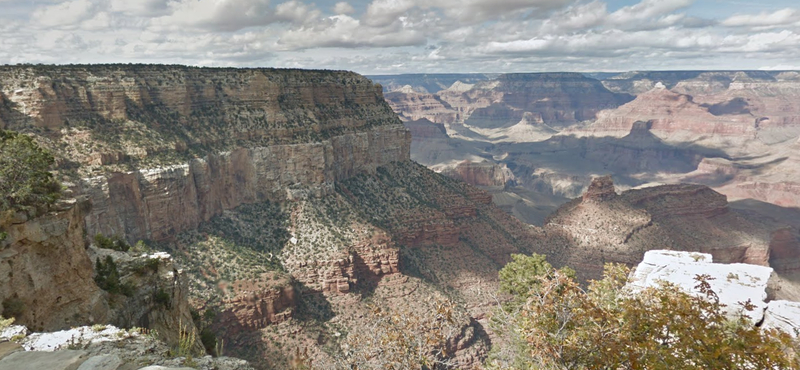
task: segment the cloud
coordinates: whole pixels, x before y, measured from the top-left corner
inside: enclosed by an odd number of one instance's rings
[[[389,25],[397,20],[403,14],[417,5],[415,0],[375,0],[367,6],[366,11],[362,19],[365,24],[377,27]]]
[[[617,25],[624,25],[633,22],[650,19],[656,17],[662,16],[687,7],[693,3],[693,0],[644,0],[634,5],[624,7],[610,14],[608,18],[609,23]]]
[[[32,15],[32,21],[36,27],[77,27],[79,23],[92,17],[98,10],[98,5],[88,0],[74,0],[56,4],[37,8]]]
[[[292,50],[323,47],[343,47],[347,48],[360,47],[393,47],[415,45],[423,45],[427,39],[420,33],[412,30],[406,29],[399,25],[388,27],[374,27],[363,24],[358,20],[346,15],[336,15],[317,22],[315,25],[302,27],[288,31],[282,34],[277,42],[278,47],[284,50]]]
[[[800,22],[800,11],[794,9],[786,8],[770,13],[763,12],[753,15],[736,15],[728,18],[721,22],[722,25],[732,27],[751,27],[778,26]]]
[[[33,62],[144,62],[231,66],[262,66],[266,65],[357,70],[363,72],[497,72],[543,70],[618,69],[734,68],[796,65],[800,57],[800,10],[792,8],[777,10],[764,5],[746,13],[703,17],[702,6],[690,0],[638,0],[611,12],[610,0],[372,0],[364,2],[329,0],[315,2],[308,0],[59,0],[14,1],[1,0],[4,12],[0,16],[0,63]]]
[[[564,10],[553,15],[542,23],[541,32],[546,33],[560,33],[564,32],[591,28],[599,25],[603,23],[608,15],[605,3],[598,1],[593,1],[586,4],[571,6]]]
[[[165,15],[169,9],[169,0],[110,0],[110,7],[112,11],[125,13],[126,14],[137,16],[154,16]]]
[[[534,15],[540,18],[546,18],[550,11],[561,8],[574,2],[571,0],[462,0],[447,0],[439,4],[444,4],[444,13],[463,22],[479,22],[487,20],[494,19],[520,11],[533,11]]]
[[[234,31],[249,27],[268,24],[272,21],[269,0],[181,0],[169,3],[170,14],[153,20],[154,24],[167,28],[177,28],[185,26],[221,31]]]
[[[522,11],[528,11],[544,19],[551,10],[559,9],[573,2],[575,0],[440,0],[436,2],[431,2],[427,0],[373,0],[368,6],[363,19],[366,24],[373,26],[384,26],[393,22],[414,8],[425,9],[436,9],[444,14],[448,18],[456,20],[462,24],[472,24],[494,19],[502,18],[515,15]]]
[[[321,14],[320,10],[296,0],[291,0],[291,1],[280,4],[276,7],[273,21],[282,21],[297,24],[304,24],[315,20],[319,18]]]
[[[352,5],[346,2],[337,2],[333,8],[333,9],[334,14],[351,14],[355,12],[355,10]]]

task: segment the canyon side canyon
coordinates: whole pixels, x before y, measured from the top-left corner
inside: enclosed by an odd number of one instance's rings
[[[91,66],[0,66],[0,129],[24,133],[55,155],[55,174],[65,187],[63,199],[47,214],[35,217],[19,212],[0,217],[0,299],[4,313],[13,307],[17,322],[37,330],[57,330],[79,325],[106,324],[152,328],[168,343],[179,343],[186,335],[212,337],[225,354],[246,359],[256,368],[347,368],[356,360],[361,368],[380,368],[380,324],[387,316],[414,322],[400,331],[422,339],[431,325],[447,335],[424,344],[424,350],[452,366],[467,369],[480,364],[499,340],[488,323],[497,304],[498,272],[516,253],[543,253],[553,265],[575,267],[581,280],[598,278],[607,261],[637,265],[648,250],[667,249],[709,253],[719,263],[741,262],[774,267],[768,294],[777,299],[800,299],[800,196],[800,108],[792,104],[800,94],[800,74],[792,72],[641,72],[601,75],[571,73],[525,74],[373,76],[372,80],[351,72],[262,69],[227,69],[145,65],[99,65]],[[97,277],[110,266],[112,260],[125,293],[102,287]],[[101,248],[105,237],[131,246],[129,253]]]

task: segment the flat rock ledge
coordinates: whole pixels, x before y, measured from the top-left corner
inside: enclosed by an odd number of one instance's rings
[[[674,284],[690,294],[700,294],[695,287],[698,282],[694,279],[699,275],[707,275],[711,277],[709,281],[712,290],[718,295],[720,302],[726,305],[725,310],[729,315],[744,314],[756,325],[766,328],[777,328],[796,337],[800,336],[800,302],[784,301],[785,300],[767,301],[767,283],[773,271],[770,267],[739,263],[731,264],[713,263],[711,255],[703,253],[661,250],[653,250],[645,253],[644,259],[631,274],[631,278],[628,286],[635,292],[645,288],[657,286],[663,282]],[[743,311],[740,303],[749,300],[756,308],[752,311]]]

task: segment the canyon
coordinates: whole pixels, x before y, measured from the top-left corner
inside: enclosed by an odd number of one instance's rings
[[[542,225],[545,217],[568,199],[580,196],[594,176],[612,174],[617,185],[627,189],[648,184],[689,183],[708,185],[738,203],[763,202],[792,210],[799,208],[797,163],[800,138],[800,112],[795,102],[800,91],[800,78],[797,72],[741,71],[645,71],[641,72],[580,74],[548,73],[512,74],[496,76],[472,75],[470,84],[458,80],[451,86],[437,91],[420,89],[413,75],[373,77],[384,86],[395,86],[395,90],[387,90],[386,98],[412,132],[412,158],[438,172],[464,180],[492,192],[497,205],[529,223]],[[495,172],[495,168],[508,168],[514,180],[500,189],[497,183],[488,184],[485,180]],[[483,175],[463,171],[471,162],[488,172]],[[445,82],[447,75],[438,75]]]
[[[0,284],[3,309],[29,328],[51,331],[92,324],[150,327],[170,345],[199,336],[192,349],[237,356],[260,369],[386,367],[375,351],[404,349],[396,338],[428,338],[430,328],[443,335],[413,347],[449,367],[470,368],[481,364],[498,340],[490,324],[498,299],[498,271],[516,254],[543,253],[554,266],[572,266],[582,281],[598,278],[607,261],[636,266],[650,249],[667,249],[709,253],[715,261],[772,266],[770,295],[778,299],[800,299],[800,232],[792,221],[794,157],[777,157],[798,148],[791,110],[769,116],[781,103],[763,93],[750,111],[769,118],[751,129],[739,100],[730,103],[713,100],[737,84],[702,89],[703,74],[671,76],[659,84],[656,74],[619,75],[599,80],[579,73],[391,77],[369,79],[351,72],[126,65],[90,66],[0,66],[0,128],[24,133],[55,155],[55,175],[64,185],[64,199],[47,214],[35,217],[12,213],[1,218],[0,271],[10,276]],[[124,294],[102,289],[98,275],[114,264]],[[725,120],[696,127],[698,109]],[[103,236],[128,244],[128,251],[103,248]],[[765,74],[785,82],[781,91],[793,92],[791,75]],[[409,324],[385,331],[387,316]],[[646,110],[647,102],[671,102],[671,107]],[[766,218],[762,213],[770,206],[784,210]],[[727,142],[743,143],[746,149],[727,150]],[[738,196],[753,198],[761,203],[737,203]]]

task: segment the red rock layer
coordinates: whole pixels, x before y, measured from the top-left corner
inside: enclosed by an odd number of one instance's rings
[[[238,280],[231,283],[228,289],[231,297],[223,301],[224,310],[218,318],[219,326],[228,330],[255,330],[266,327],[267,325],[282,322],[292,317],[292,311],[296,305],[295,293],[289,279],[277,279],[272,275],[268,274],[255,281],[249,280]]]

